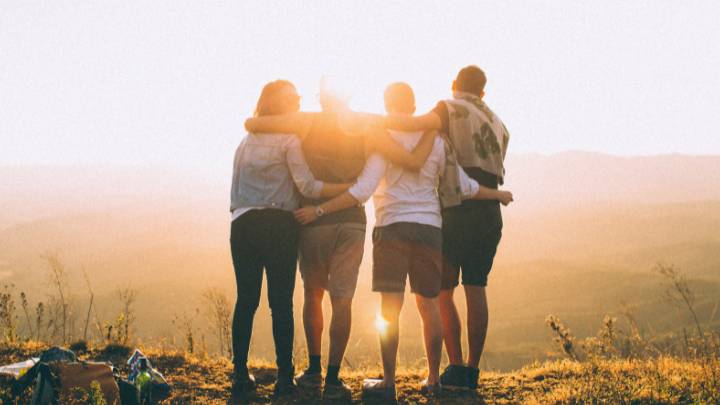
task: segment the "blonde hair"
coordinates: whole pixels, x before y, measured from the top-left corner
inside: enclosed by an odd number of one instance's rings
[[[280,97],[283,93],[284,90],[289,88],[296,92],[295,87],[292,82],[285,80],[276,80],[266,84],[262,90],[255,109],[254,116],[270,115],[283,113],[285,106]]]

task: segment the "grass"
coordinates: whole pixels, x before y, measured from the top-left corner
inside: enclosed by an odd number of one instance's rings
[[[419,384],[425,376],[421,369],[403,368],[398,371],[398,397],[401,404],[479,404],[486,403],[509,404],[522,403],[541,404],[618,403],[649,404],[718,403],[720,396],[715,376],[720,375],[720,360],[689,360],[666,357],[644,360],[599,360],[578,362],[566,360],[532,364],[513,372],[503,373],[485,372],[481,374],[480,389],[475,393],[446,393],[437,401],[428,400],[418,393]],[[169,404],[224,404],[228,396],[231,364],[227,358],[190,354],[180,351],[143,348],[155,367],[163,373],[174,388]],[[257,394],[249,401],[253,403],[313,403],[311,398],[292,397],[273,401],[272,392],[275,370],[269,362],[256,361],[250,366],[258,382]],[[43,344],[23,343],[18,345],[0,347],[0,363],[4,364],[25,359],[44,349]],[[353,403],[361,403],[360,390],[363,378],[380,376],[380,370],[371,368],[357,370],[343,370],[342,375],[347,384],[353,388]],[[91,349],[82,358],[111,361],[123,371],[126,358],[121,350]],[[5,403],[10,381],[3,378],[0,382],[0,395]]]
[[[658,265],[658,272],[665,277],[668,286],[665,295],[675,303],[681,314],[690,315],[695,330],[679,329],[674,333],[646,337],[629,308],[623,312],[628,327],[621,328],[616,317],[605,316],[600,329],[595,336],[577,339],[566,325],[556,316],[548,316],[546,322],[560,350],[557,355],[565,355],[567,359],[532,364],[511,372],[482,372],[480,379],[480,388],[476,392],[454,393],[447,392],[438,399],[426,399],[418,391],[424,377],[424,359],[404,360],[397,374],[398,401],[403,404],[479,404],[486,403],[509,404],[521,403],[536,404],[617,404],[720,404],[720,331],[713,327],[711,322],[702,323],[695,296],[684,275],[672,266]],[[194,316],[176,316],[176,322],[186,335],[186,350],[165,349],[163,339],[148,347],[140,346],[156,368],[165,375],[174,388],[168,404],[224,404],[229,394],[232,363],[224,356],[208,356],[204,335],[196,342]],[[32,326],[25,295],[21,293],[21,302],[29,332],[24,338],[19,333],[11,285],[0,292],[0,330],[5,339],[0,345],[0,364],[12,363],[36,356],[46,348],[48,344],[32,342]],[[114,336],[108,328],[104,343],[96,347],[84,340],[70,345],[81,359],[110,362],[118,367],[121,375],[127,375],[125,361],[132,351],[127,345],[134,316],[131,306],[134,300],[134,293],[126,296]],[[257,392],[247,401],[251,403],[319,403],[317,394],[305,392],[298,396],[272,399],[272,391],[275,379],[275,369],[271,363],[255,360],[250,366],[258,384]],[[229,303],[221,293],[207,295],[216,320],[214,327],[226,353],[229,348]],[[353,403],[361,403],[361,388],[363,379],[380,377],[381,371],[375,366],[353,367],[349,364],[340,375],[353,390]],[[0,402],[26,404],[28,399],[13,402],[9,396],[11,378],[0,378]],[[56,304],[52,327],[67,323]],[[54,333],[65,341],[69,335]],[[714,321],[717,305],[709,319]]]

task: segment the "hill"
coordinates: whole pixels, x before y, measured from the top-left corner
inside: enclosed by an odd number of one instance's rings
[[[507,155],[507,187],[517,191],[518,202],[527,204],[532,207],[539,207],[565,205],[573,207],[581,207],[589,203],[603,202],[638,203],[648,204],[687,201],[720,200],[720,155],[694,156],[677,154],[646,156],[616,156],[591,152],[572,151],[548,155],[535,154]]]
[[[483,367],[507,371],[532,361],[552,358],[544,318],[549,314],[559,315],[580,336],[594,335],[604,314],[620,316],[629,309],[647,334],[675,332],[690,325],[663,297],[666,286],[652,269],[658,262],[675,263],[690,279],[703,322],[719,323],[720,267],[720,170],[720,156],[687,156],[619,157],[578,152],[553,155],[512,155],[508,161],[508,187],[514,190],[517,202],[503,211],[505,226],[496,265],[490,279],[491,323]],[[31,307],[48,300],[53,291],[48,279],[48,265],[40,256],[49,252],[57,252],[68,270],[69,289],[78,318],[87,309],[89,293],[83,273],[87,273],[95,295],[94,310],[99,323],[112,322],[122,309],[117,290],[128,287],[137,291],[133,336],[147,342],[160,339],[182,347],[184,331],[174,321],[179,318],[191,318],[196,333],[211,351],[216,345],[202,293],[206,288],[218,288],[231,299],[235,289],[228,248],[227,178],[200,172],[139,168],[0,167],[0,280],[15,285],[15,294],[25,291]],[[369,233],[356,298],[369,304],[356,308],[348,358],[356,366],[376,363],[376,333],[370,326],[377,311],[377,298],[370,292],[371,248]],[[404,337],[400,358],[413,362],[422,354],[417,315],[410,309],[402,313]],[[268,309],[264,298],[255,325],[259,336],[270,332]],[[252,350],[258,357],[273,358],[272,342],[255,339]],[[301,281],[296,287],[296,320],[300,319]],[[297,338],[297,350],[302,352],[302,337]]]
[[[496,404],[601,403],[668,404],[715,403],[720,400],[720,383],[715,376],[720,375],[720,364],[716,360],[709,362],[664,358],[652,360],[601,360],[585,362],[559,361],[531,364],[521,369],[506,373],[482,372],[477,392],[444,392],[440,398],[443,404]],[[176,351],[150,349],[145,351],[154,366],[163,373],[173,387],[169,403],[196,404],[224,404],[229,396],[229,376],[232,364],[226,359],[194,355]],[[278,400],[272,398],[275,370],[266,363],[256,363],[250,368],[258,383],[257,393],[247,397],[249,403],[319,404],[317,393],[305,392]],[[425,375],[421,370],[402,368],[397,373],[398,404],[425,404],[438,403],[435,399],[426,398],[419,393],[419,386]],[[362,403],[361,388],[363,378],[380,376],[377,367],[342,371],[341,376],[353,390],[353,403]],[[0,349],[0,365],[26,358],[37,353],[38,347],[18,347]],[[86,359],[109,361],[120,367],[121,374],[126,374],[123,356],[108,355],[100,349],[81,356]],[[0,398],[7,402],[9,384],[7,379],[0,379]]]

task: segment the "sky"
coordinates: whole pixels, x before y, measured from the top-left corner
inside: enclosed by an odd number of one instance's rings
[[[318,110],[316,95],[320,77],[330,74],[351,94],[352,108],[382,113],[382,90],[393,81],[407,81],[416,91],[418,112],[429,111],[439,100],[450,97],[450,85],[459,68],[476,63],[487,72],[486,102],[505,122],[511,134],[510,153],[547,153],[582,150],[624,155],[684,154],[720,154],[720,23],[720,2],[714,1],[422,1],[138,1],[0,0],[0,165],[90,165],[94,164],[170,166],[205,172],[229,171],[235,147],[245,134],[241,123],[251,114],[263,84],[282,77],[296,83],[305,110]]]

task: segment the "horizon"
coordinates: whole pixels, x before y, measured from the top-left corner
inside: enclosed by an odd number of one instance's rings
[[[21,163],[13,162],[6,163],[0,162],[0,168],[82,168],[95,167],[111,169],[145,169],[154,170],[158,169],[167,170],[195,170],[198,168],[178,166],[167,163],[151,163],[115,162],[106,163],[102,162],[51,162],[44,164],[34,164],[30,162]],[[695,153],[673,152],[628,155],[589,150],[568,149],[551,152],[536,152],[532,151],[524,152],[516,152],[508,151],[507,156],[524,157],[541,157],[550,158],[565,155],[592,155],[612,158],[631,159],[657,158],[670,157],[699,158],[716,158],[720,157],[720,152],[714,153]]]

